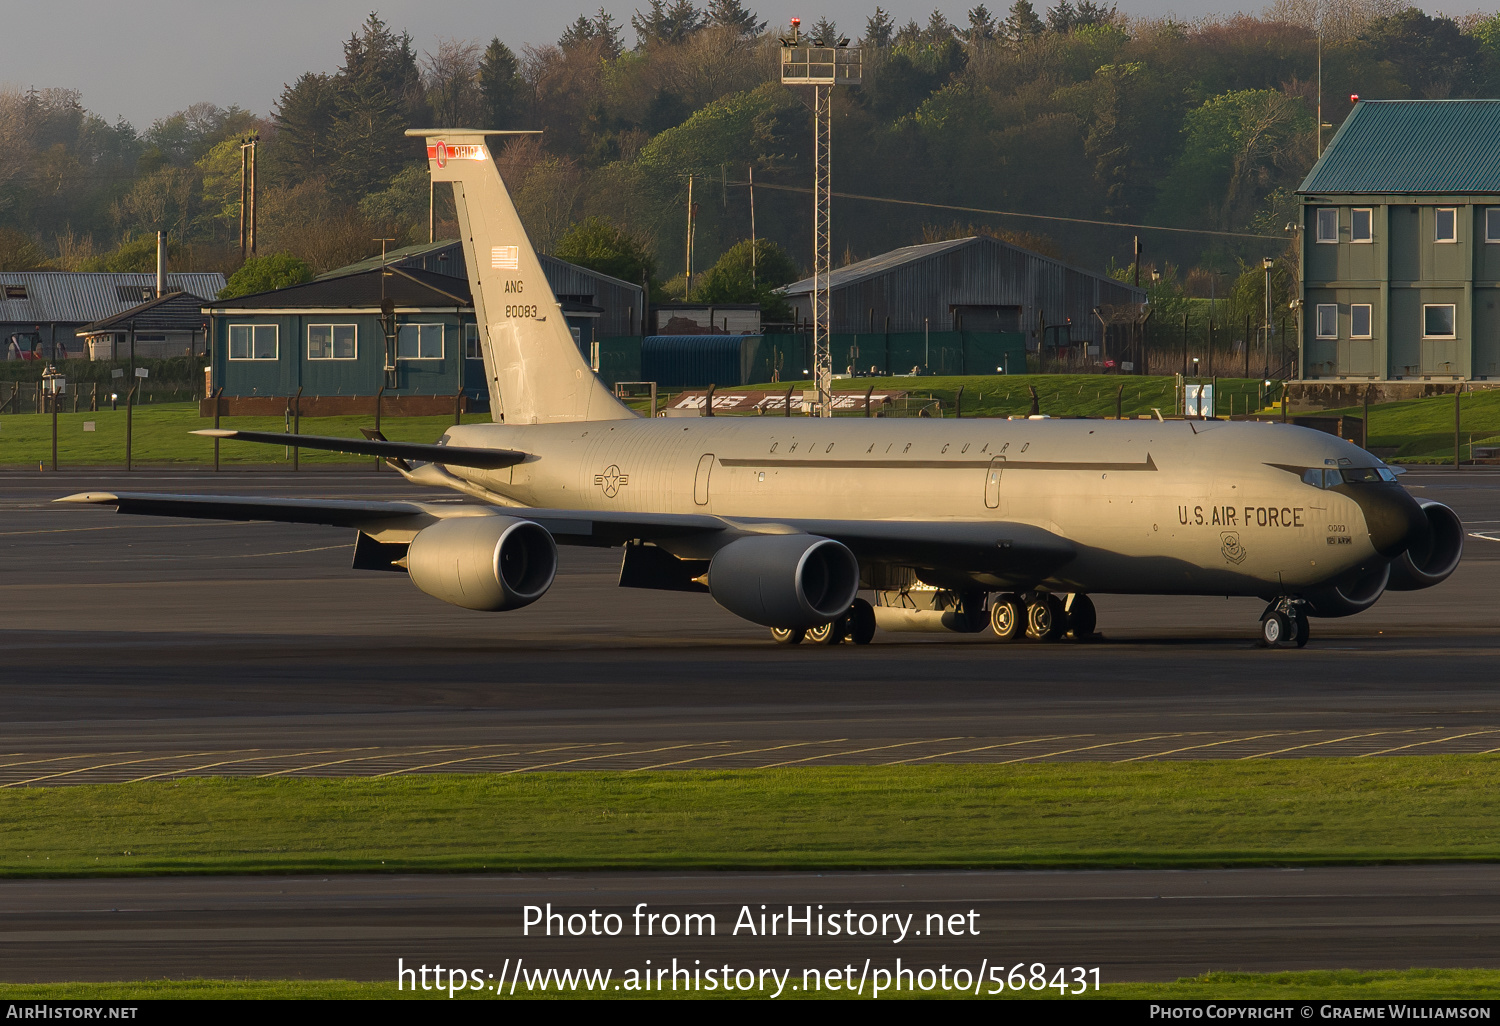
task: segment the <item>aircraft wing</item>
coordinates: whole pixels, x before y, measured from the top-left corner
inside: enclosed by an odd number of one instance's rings
[[[1042,579],[1075,556],[1073,543],[1038,526],[1001,521],[931,521],[732,518],[703,514],[626,512],[478,506],[474,504],[229,496],[123,492],[84,492],[61,498],[57,502],[114,506],[120,513],[205,519],[302,523],[375,530],[385,526],[414,530],[445,517],[495,514],[529,519],[548,529],[560,544],[609,547],[635,540],[666,543],[695,536],[709,542],[692,547],[708,553],[719,546],[705,536],[722,534],[725,542],[741,536],[772,533],[806,533],[832,538],[848,546],[861,559],[970,573],[990,573],[1018,579]]]
[[[190,433],[203,436],[381,457],[394,460],[413,460],[480,469],[500,469],[523,462],[527,454],[519,451],[405,442],[392,442],[381,437],[366,439],[250,431],[231,429],[200,429]]]

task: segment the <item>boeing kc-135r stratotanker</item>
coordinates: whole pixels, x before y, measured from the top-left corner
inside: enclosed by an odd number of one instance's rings
[[[1092,593],[1252,596],[1265,601],[1260,637],[1265,646],[1305,645],[1309,618],[1346,616],[1369,608],[1385,590],[1430,588],[1450,575],[1462,556],[1463,526],[1448,506],[1411,497],[1383,462],[1336,436],[1293,426],[1222,421],[830,418],[641,418],[611,395],[582,358],[497,170],[482,130],[423,130],[432,180],[452,183],[490,390],[503,421],[452,427],[433,445],[224,430],[198,434],[382,456],[412,482],[454,488],[483,504],[348,501],[134,493],[81,493],[61,501],[113,505],[123,513],[332,525],[355,529],[354,569],[405,572],[422,592],[464,608],[502,612],[540,600],[554,581],[558,544],[623,547],[621,587],[703,592],[784,642],[869,643],[877,628],[978,631],[989,625],[1001,639],[1090,637],[1096,628]]]

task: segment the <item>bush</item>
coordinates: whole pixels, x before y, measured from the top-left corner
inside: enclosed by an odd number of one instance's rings
[[[220,293],[218,298],[225,299],[284,288],[310,281],[314,274],[307,263],[289,253],[283,252],[249,259],[228,279],[226,286]]]

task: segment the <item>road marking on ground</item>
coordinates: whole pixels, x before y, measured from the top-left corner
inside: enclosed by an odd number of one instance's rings
[[[1352,740],[1361,738],[1379,736],[1386,734],[1409,733],[1422,728],[1411,728],[1406,730],[1395,730],[1381,731],[1352,735],[1315,742],[1241,757],[1240,761],[1266,757],[1273,755]]]
[[[235,753],[241,751],[256,751],[256,748],[221,752],[208,751],[184,753],[81,767],[19,781],[0,784],[0,788],[21,786],[39,781],[121,766],[150,762],[159,762],[173,759],[192,758]]]
[[[962,736],[932,739],[924,739],[865,748],[842,752],[826,753],[807,758],[763,765],[757,768],[766,769],[799,764],[825,758],[831,758],[884,750],[920,744],[949,742],[962,739]]]
[[[629,772],[636,772],[659,769],[712,759],[719,759],[798,747],[804,747],[809,745],[835,743],[841,738],[830,741],[810,741],[784,744],[777,746],[733,752],[721,752],[687,759],[635,768]]]
[[[1186,736],[1186,732],[1179,732],[1148,737],[1102,743],[1097,745],[1083,747],[1002,761],[993,765],[1004,765],[1048,758],[1058,755],[1094,750],[1121,745],[1143,743],[1148,741],[1165,739],[1165,738]]]
[[[584,747],[599,747],[599,744],[575,743],[527,752],[518,751],[492,753],[412,767],[406,767],[372,775],[372,779],[391,776],[415,773],[422,770],[457,764],[521,754],[533,755]],[[498,745],[493,747],[507,747]]]
[[[600,755],[512,769],[500,771],[502,775],[506,775],[544,769],[599,759],[625,757],[630,755],[651,754],[656,752],[676,750],[693,747],[699,747],[715,744],[728,744],[733,742],[695,742],[629,752],[608,753]]]
[[[331,761],[299,767],[294,767],[257,775],[257,780],[288,774],[323,768],[330,766],[398,757],[402,754],[409,755],[423,755],[454,751],[472,750],[483,747],[496,747],[494,746],[477,745],[473,746],[450,746],[428,749],[416,752],[394,753],[387,749],[374,749],[378,754]]]
[[[140,750],[129,750],[117,752],[94,753],[58,756],[38,759],[34,759],[11,763],[0,763],[0,768],[15,766],[31,765],[69,760],[74,759],[105,758],[123,755],[140,754]],[[27,753],[10,753],[14,755],[22,755]]]
[[[912,763],[930,759],[942,758],[953,755],[965,754],[1019,745],[1093,736],[1088,734],[1070,735],[1047,736],[1035,738],[1027,738],[1022,740],[951,751],[907,759],[888,762],[881,765],[899,765]]]
[[[1468,536],[1474,538],[1495,542],[1500,542],[1500,538],[1492,536],[1500,532],[1494,531],[1486,531],[1484,532],[1469,532]]]
[[[1302,731],[1291,731],[1275,732],[1247,737],[1229,739],[1179,748],[1162,752],[1148,754],[1116,761],[1120,763],[1145,760],[1183,752],[1213,747],[1245,741],[1261,739],[1268,737],[1310,733],[1315,731],[1306,730]]]
[[[315,755],[371,750],[377,746],[365,746],[358,748],[339,748],[277,754],[259,754],[240,759],[223,760],[194,767],[167,771],[128,780],[123,783],[135,783],[170,776],[194,773],[223,766],[288,758],[294,758]],[[250,751],[261,752],[256,749]]]
[[[1383,755],[1424,745],[1433,744],[1469,737],[1500,732],[1492,729],[1453,735],[1447,737],[1428,740],[1369,753],[1364,753],[1357,757],[1367,757]]]

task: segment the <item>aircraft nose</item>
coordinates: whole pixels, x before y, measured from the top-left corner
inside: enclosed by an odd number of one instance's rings
[[[1350,490],[1364,514],[1372,544],[1378,553],[1389,558],[1394,558],[1425,537],[1430,530],[1427,519],[1417,501],[1399,484],[1382,483],[1353,486]]]

